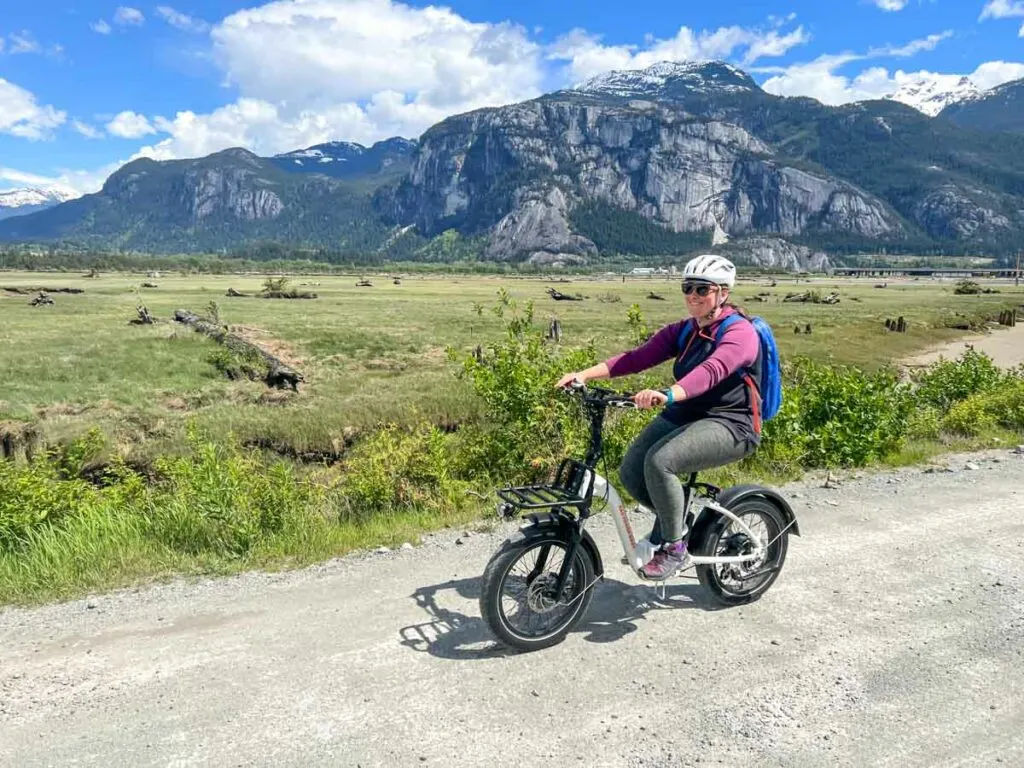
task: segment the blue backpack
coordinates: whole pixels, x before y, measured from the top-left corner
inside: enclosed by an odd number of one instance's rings
[[[760,340],[761,362],[761,381],[754,383],[761,398],[760,417],[766,421],[774,417],[781,408],[783,399],[781,366],[776,343],[770,327],[764,319],[758,316],[754,316],[748,319],[754,327]],[[744,317],[737,313],[724,319],[715,333],[715,344],[719,342],[726,329],[733,323]],[[684,324],[679,336],[678,344],[681,351],[686,349],[685,338],[690,329],[696,325],[691,319]]]

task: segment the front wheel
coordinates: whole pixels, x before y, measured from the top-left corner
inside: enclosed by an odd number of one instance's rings
[[[767,546],[758,559],[746,562],[698,565],[696,569],[699,581],[717,603],[728,606],[745,604],[756,600],[768,590],[781,572],[788,549],[788,532],[782,515],[777,507],[765,498],[748,497],[729,509]],[[741,556],[753,552],[754,548],[750,537],[732,520],[723,516],[708,528],[697,548],[697,554],[709,556]]]
[[[558,577],[569,551],[569,542],[548,531],[520,532],[507,540],[489,562],[483,574],[480,601],[482,617],[496,637],[508,646],[525,651],[538,650],[560,643],[584,615],[593,597],[594,567],[589,551],[582,545],[577,548],[560,598],[553,593]]]

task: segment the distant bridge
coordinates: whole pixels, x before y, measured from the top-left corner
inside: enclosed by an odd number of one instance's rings
[[[866,277],[884,277],[907,276],[961,278],[977,277],[982,278],[1019,278],[1024,277],[1024,271],[1009,267],[999,268],[951,267],[891,267],[835,267],[828,271],[835,276]]]

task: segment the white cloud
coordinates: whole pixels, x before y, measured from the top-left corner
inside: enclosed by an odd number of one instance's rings
[[[81,135],[89,139],[99,139],[103,137],[102,131],[80,120],[76,119],[71,122],[71,128]]]
[[[122,26],[135,25],[141,25],[144,21],[144,16],[142,12],[132,7],[119,6],[116,10],[113,18],[115,23]]]
[[[1013,80],[1024,78],[1024,63],[1000,61],[984,62],[969,75],[970,79],[981,89],[988,89]]]
[[[629,45],[606,46],[601,44],[600,37],[577,28],[556,40],[547,55],[548,59],[567,61],[570,80],[575,83],[613,69],[630,69],[643,68],[663,60],[686,61],[730,58],[741,50],[740,64],[748,65],[762,58],[782,56],[791,49],[810,42],[810,35],[801,27],[784,34],[779,33],[778,26],[793,19],[792,15],[785,20],[770,16],[770,21],[775,28],[767,30],[745,28],[737,26],[723,27],[712,31],[704,30],[698,33],[685,26],[680,28],[674,37],[662,40],[650,40],[644,49]]]
[[[111,33],[112,29],[109,23],[102,19],[89,25],[92,30],[100,34],[107,35]]]
[[[979,22],[989,18],[996,19],[1000,19],[1018,17],[1024,17],[1024,0],[989,0],[983,8],[979,16]]]
[[[29,32],[23,31],[20,33],[13,33],[9,35],[10,46],[9,51],[10,55],[33,53],[40,53],[42,48]]]
[[[38,140],[51,137],[54,128],[58,127],[66,121],[66,113],[48,105],[40,105],[32,93],[0,77],[0,132],[32,140]]]
[[[909,0],[872,0],[875,6],[884,11],[900,11],[908,4]]]
[[[122,138],[134,139],[157,132],[145,116],[127,110],[119,113],[105,126],[109,134]]]
[[[826,104],[835,105],[857,101],[880,98],[892,92],[905,82],[922,73],[906,73],[900,70],[892,74],[885,67],[870,67],[851,77],[836,73],[840,68],[855,61],[889,57],[906,58],[926,50],[933,50],[938,44],[952,35],[952,31],[945,31],[898,46],[887,46],[871,49],[866,53],[847,52],[823,55],[809,62],[785,67],[762,67],[755,71],[775,74],[761,85],[769,93],[784,96],[804,96],[814,98]]]
[[[168,24],[184,31],[195,32],[203,32],[209,29],[209,25],[204,21],[192,17],[180,12],[173,8],[168,6],[158,6],[156,9],[157,14],[163,18]]]
[[[697,32],[684,27],[670,40],[648,40],[644,46],[606,46],[579,29],[546,48],[533,40],[527,30],[515,24],[473,23],[444,7],[414,8],[392,0],[280,0],[233,14],[212,28],[213,56],[224,72],[224,83],[240,90],[239,99],[206,115],[183,111],[171,118],[153,117],[150,122],[167,137],[140,150],[140,155],[161,158],[201,156],[231,146],[243,146],[265,155],[337,138],[368,143],[392,135],[414,137],[433,124],[453,114],[526,100],[549,90],[553,77],[557,87],[607,69],[640,66],[664,59],[726,58],[735,54],[745,63],[779,55],[810,40],[803,27],[787,32],[780,28],[796,16],[769,17],[769,29],[748,29],[736,26]],[[158,10],[168,21],[172,15]]]
[[[12,168],[0,166],[0,182],[7,182],[7,186],[26,186],[39,187],[47,189],[56,189],[77,194],[84,194],[98,191],[108,177],[122,165],[124,161],[119,161],[91,171],[68,170],[60,169],[57,176],[46,176],[25,172]]]

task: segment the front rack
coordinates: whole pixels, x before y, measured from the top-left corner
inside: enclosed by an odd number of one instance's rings
[[[582,508],[590,503],[594,484],[594,471],[578,460],[572,459],[563,459],[552,483],[548,484],[503,488],[496,491],[498,496],[507,503],[518,509],[531,510],[559,507],[573,507]]]

